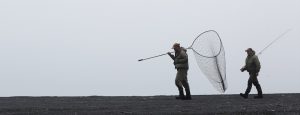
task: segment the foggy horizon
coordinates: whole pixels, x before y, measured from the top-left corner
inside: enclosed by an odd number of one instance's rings
[[[149,60],[138,62],[138,59],[149,57],[172,51],[171,47],[176,41],[184,47],[189,47],[194,39],[201,33],[208,30],[214,30],[218,32],[222,40],[225,49],[228,90],[223,94],[238,94],[244,92],[247,86],[247,81],[249,76],[247,72],[240,72],[240,68],[244,65],[246,56],[245,49],[252,47],[258,53],[275,39],[287,30],[292,30],[265,50],[259,57],[262,67],[258,77],[264,94],[277,93],[300,93],[299,74],[300,56],[298,52],[300,39],[300,14],[300,0],[290,0],[286,1],[278,0],[249,0],[245,1],[231,0],[226,1],[210,0],[199,1],[195,0],[154,0],[150,1],[130,0],[123,1],[119,0],[56,0],[48,1],[30,0],[24,1],[20,0],[0,1],[0,51],[1,55],[0,60],[0,97],[11,96],[130,96],[177,95],[177,88],[174,82],[176,73],[172,59],[168,56],[163,56]],[[222,95],[209,82],[198,67],[193,52],[188,50],[189,64],[188,79],[192,95]],[[256,89],[252,86],[251,94],[256,94]]]

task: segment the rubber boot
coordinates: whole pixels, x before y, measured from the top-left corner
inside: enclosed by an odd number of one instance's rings
[[[248,94],[246,92],[245,94],[241,93],[240,92],[240,96],[244,98],[245,99],[249,98],[248,97]]]
[[[258,99],[263,98],[261,86],[259,84],[255,87],[257,88],[258,95],[253,98]]]
[[[179,90],[179,96],[175,97],[177,99],[185,99],[184,95],[183,90]]]
[[[190,89],[189,88],[185,89],[186,93],[185,101],[186,100],[191,100],[192,98],[191,99]]]

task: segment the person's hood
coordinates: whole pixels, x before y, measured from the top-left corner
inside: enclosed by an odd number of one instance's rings
[[[181,47],[182,50],[186,52],[188,52],[186,51],[188,50],[183,47]]]

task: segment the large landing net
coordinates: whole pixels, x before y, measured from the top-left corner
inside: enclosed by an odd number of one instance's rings
[[[217,32],[213,30],[209,30],[202,33],[193,41],[192,45],[187,49],[192,49],[194,53],[197,63],[199,67],[203,73],[208,79],[213,86],[220,92],[224,93],[227,88],[226,74],[226,70],[225,51],[222,42]]]
[[[217,32],[213,30],[209,30],[202,33],[193,41],[192,45],[188,48],[186,49],[190,49],[193,50],[198,65],[201,70],[206,76],[214,87],[220,92],[224,93],[227,89],[226,72],[225,52],[224,49],[222,42]],[[167,55],[167,53],[166,53],[142,59],[137,60],[142,61],[158,57],[165,55]]]

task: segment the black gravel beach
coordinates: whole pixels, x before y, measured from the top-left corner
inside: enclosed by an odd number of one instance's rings
[[[191,100],[177,100],[172,96],[100,96],[68,97],[30,97],[26,96],[22,97],[0,97],[0,114],[3,115],[100,115],[108,115],[112,114],[129,115],[133,114],[136,115],[142,114],[151,115],[161,114],[162,115],[184,115],[195,114],[224,115],[222,114],[231,115],[255,115],[259,114],[264,115],[300,115],[300,94],[266,94],[263,99],[254,99],[252,94],[248,99],[244,99],[237,95],[193,95]]]

